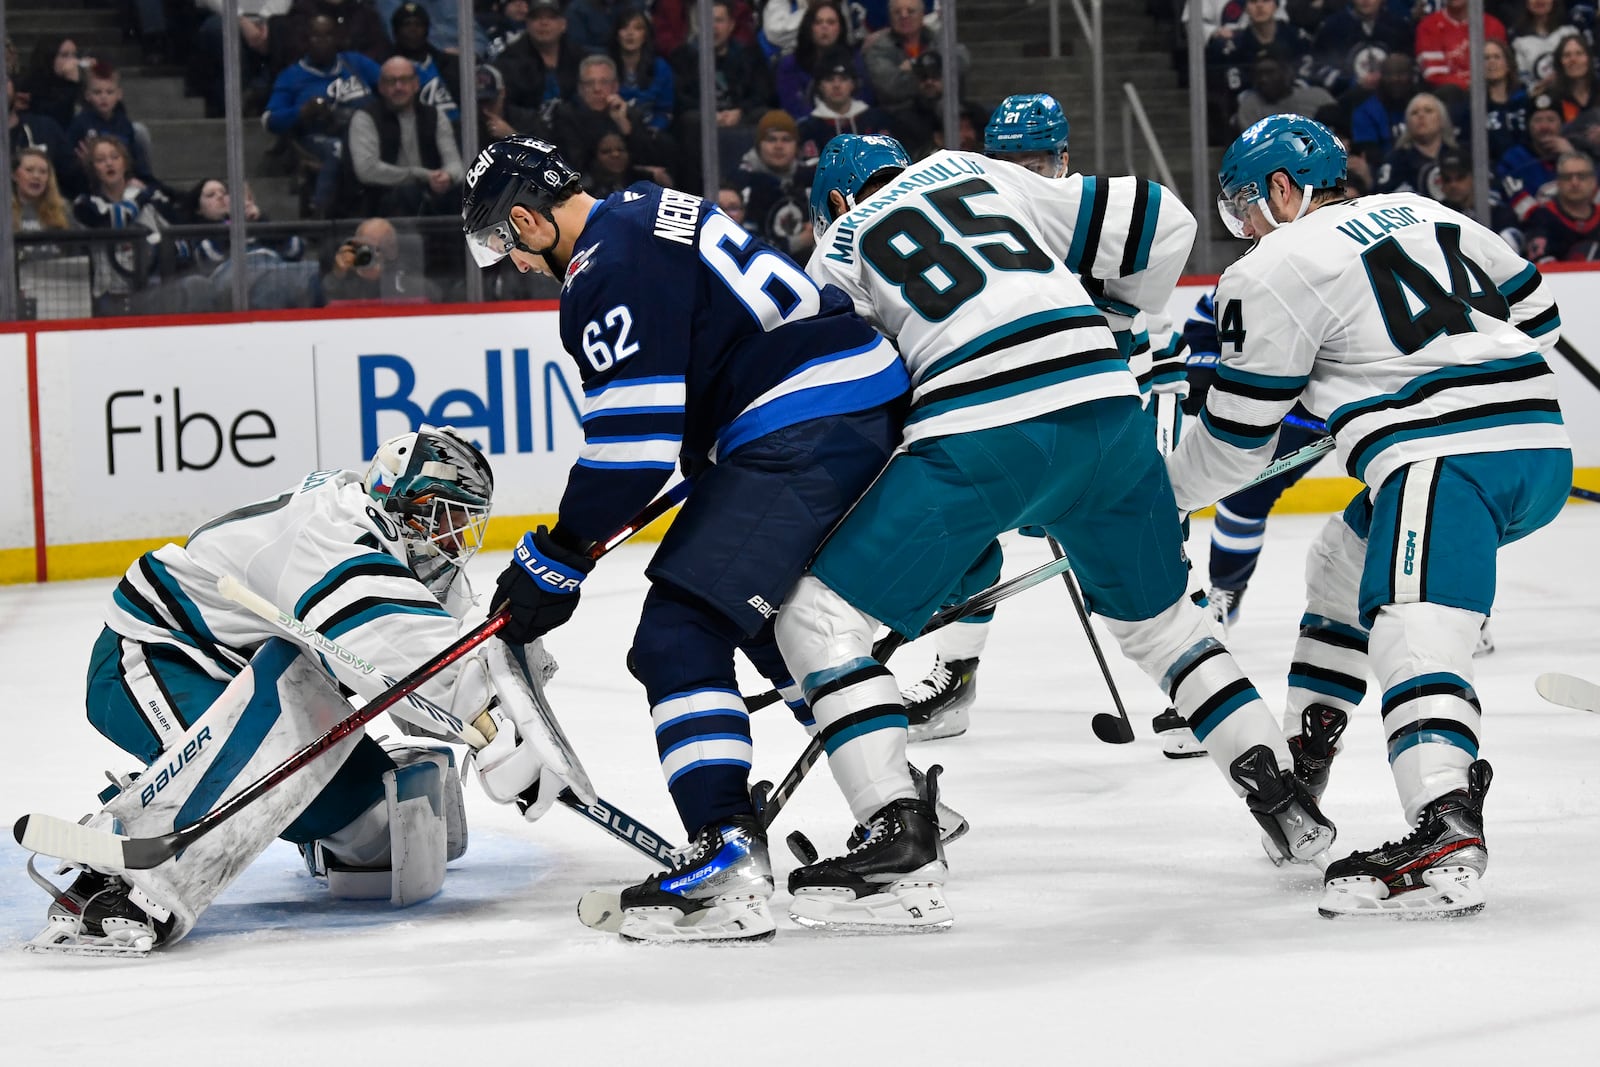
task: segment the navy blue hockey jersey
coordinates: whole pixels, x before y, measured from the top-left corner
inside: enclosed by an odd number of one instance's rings
[[[577,362],[584,387],[582,418],[585,442],[560,504],[560,524],[582,540],[604,540],[630,520],[663,486],[680,460],[692,472],[775,430],[816,418],[860,411],[891,402],[909,390],[909,376],[893,346],[856,314],[849,299],[835,287],[818,287],[800,267],[747,232],[702,198],[642,182],[597,204],[573,250],[560,299],[560,331],[564,346]]]

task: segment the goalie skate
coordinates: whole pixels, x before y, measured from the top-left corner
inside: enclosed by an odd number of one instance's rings
[[[960,736],[968,730],[971,707],[976,699],[976,671],[979,661],[975,658],[947,662],[938,656],[926,677],[901,693],[908,722],[908,743]]]
[[[789,915],[799,925],[839,932],[925,932],[950,928],[954,920],[944,898],[943,886],[947,873],[936,810],[938,772],[930,769],[923,798],[894,800],[878,811],[869,822],[866,837],[846,855],[798,868],[789,875],[788,887],[793,897]]]
[[[1483,831],[1482,806],[1493,772],[1488,762],[1479,760],[1468,768],[1468,788],[1445,794],[1423,808],[1414,831],[1398,842],[1387,843],[1377,849],[1357,852],[1328,866],[1319,913],[1328,918],[1357,915],[1377,915],[1405,918],[1443,918],[1476,913],[1486,905],[1482,882],[1487,865],[1487,851]]]
[[[1183,759],[1207,756],[1207,749],[1194,735],[1186,719],[1173,708],[1168,709],[1152,719],[1152,728],[1162,742],[1164,755],[1171,759]]]
[[[624,940],[649,943],[753,941],[770,939],[777,929],[767,904],[774,888],[765,834],[752,817],[741,817],[724,824],[702,828],[685,856],[674,866],[622,891],[618,904],[621,916],[616,930]],[[604,929],[610,917],[600,916],[598,927]],[[589,924],[582,901],[579,916]]]
[[[45,928],[22,946],[29,952],[116,957],[130,959],[147,957],[164,938],[163,922],[144,908],[149,905],[138,892],[119,877],[83,869],[67,889],[60,889],[38,872],[31,856],[26,864],[31,878],[53,895]]]

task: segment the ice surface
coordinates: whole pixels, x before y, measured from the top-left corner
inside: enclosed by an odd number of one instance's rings
[[[774,943],[749,947],[637,948],[579,926],[573,906],[587,887],[629,883],[648,872],[647,860],[560,809],[529,826],[467,785],[472,844],[434,901],[405,910],[330,900],[287,845],[274,845],[173,950],[140,962],[41,958],[17,947],[41,927],[47,898],[30,883],[8,832],[0,849],[0,1057],[7,1066],[156,1060],[164,1064],[327,1064],[902,1063],[1593,1064],[1600,1024],[1600,718],[1541,702],[1532,679],[1546,669],[1600,678],[1600,509],[1574,504],[1549,528],[1501,553],[1494,655],[1477,663],[1487,755],[1497,772],[1487,806],[1491,852],[1487,911],[1457,922],[1325,921],[1315,914],[1319,880],[1309,869],[1274,870],[1260,854],[1257,828],[1209,760],[1166,761],[1148,726],[1164,702],[1101,632],[1139,738],[1124,748],[1097,743],[1088,722],[1111,704],[1064,592],[1052,582],[1003,605],[980,675],[979,699],[968,736],[913,747],[914,760],[945,764],[946,799],[971,818],[973,832],[951,848],[954,930],[944,935],[840,938],[781,925]],[[89,810],[105,769],[133,766],[85,723],[81,684],[110,580],[0,588],[0,709],[16,747],[0,780],[0,823],[32,810],[75,816]],[[682,838],[660,777],[641,691],[625,671],[649,547],[625,546],[589,579],[577,618],[548,642],[563,666],[549,693],[601,793],[653,827]],[[1277,517],[1231,645],[1276,709],[1301,605],[1302,558],[1320,518]],[[1371,694],[1348,734],[1326,801],[1345,852],[1403,834]],[[780,883],[792,863],[780,838],[797,827],[830,852],[842,844],[850,819],[821,767],[781,817],[773,845]],[[758,774],[778,779],[803,744],[801,732],[780,710],[754,716]],[[1048,558],[1042,543],[1019,538],[1007,549],[1008,576]],[[919,677],[933,653],[915,645],[893,661],[902,678]],[[490,589],[504,553],[473,563],[479,589]],[[1190,547],[1203,564],[1206,528],[1199,523]]]

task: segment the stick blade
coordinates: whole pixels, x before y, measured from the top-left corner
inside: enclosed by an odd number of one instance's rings
[[[1600,712],[1600,686],[1575,676],[1559,673],[1544,673],[1535,680],[1535,687],[1540,696],[1552,703],[1571,708],[1593,712]]]
[[[1126,744],[1134,741],[1134,734],[1130,724],[1124,718],[1106,713],[1097,713],[1091,721],[1091,726],[1096,738],[1107,744]]]
[[[14,837],[21,846],[29,851],[84,865],[100,868],[125,868],[124,846],[130,839],[124,836],[86,827],[76,822],[45,814],[35,813],[20,817],[14,826]]]

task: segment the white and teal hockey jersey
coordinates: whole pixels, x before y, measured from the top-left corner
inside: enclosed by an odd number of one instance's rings
[[[339,683],[368,698],[387,688],[383,675],[398,679],[461,636],[460,618],[471,605],[466,583],[452,567],[453,582],[436,596],[407,565],[396,526],[363,491],[360,473],[339,470],[314,472],[280,496],[239,508],[197,528],[183,547],[170,543],[137,559],[112,593],[106,625],[127,639],[177,648],[214,679],[232,679],[267,638],[284,636],[276,627],[219,594],[216,579],[228,574],[367,662],[371,671],[326,654],[320,660]],[[437,674],[418,694],[447,705],[454,669]]]
[[[1215,299],[1220,354],[1216,378],[1204,409],[1168,462],[1178,506],[1190,511],[1224,498],[1255,475],[1271,459],[1279,424],[1297,400],[1328,424],[1345,470],[1374,489],[1404,464],[1439,456],[1569,446],[1558,403],[1555,378],[1544,357],[1559,337],[1559,313],[1536,268],[1513,253],[1497,235],[1434,200],[1403,192],[1326,205],[1268,235],[1221,276]]]
[[[1107,396],[1138,396],[1138,386],[1095,298],[1113,315],[1162,310],[1191,248],[1196,222],[1176,196],[1158,184],[1134,178],[1044,178],[1014,164],[964,152],[937,152],[911,167],[827,229],[807,268],[819,283],[836,285],[851,297],[859,313],[895,342],[913,378],[913,396],[904,443],[1007,424]]]

